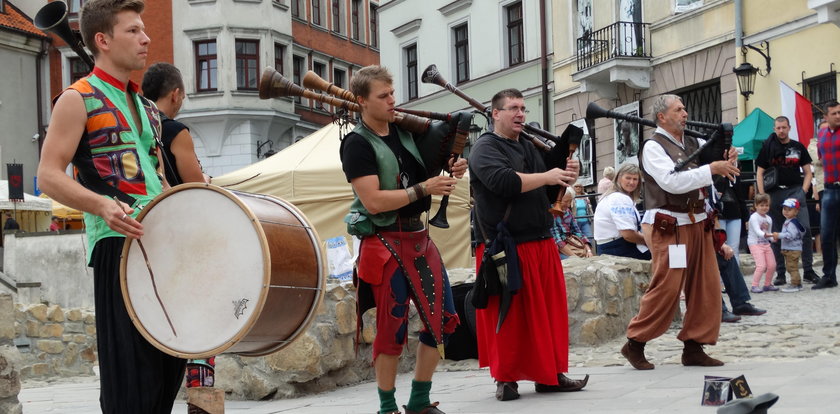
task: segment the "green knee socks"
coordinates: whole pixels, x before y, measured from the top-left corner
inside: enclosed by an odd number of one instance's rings
[[[419,381],[413,380],[411,394],[406,408],[413,411],[418,412],[422,410],[431,404],[429,396],[432,384],[432,381]]]
[[[399,410],[398,409],[395,399],[395,388],[388,391],[385,391],[377,387],[380,403],[380,409],[379,413],[383,414],[387,414],[392,413]]]

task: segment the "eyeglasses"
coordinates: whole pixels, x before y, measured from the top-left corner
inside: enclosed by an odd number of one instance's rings
[[[497,110],[504,111],[511,111],[515,113],[519,112],[520,111],[525,114],[527,114],[531,111],[524,107],[520,107],[516,106],[518,107],[502,108]]]

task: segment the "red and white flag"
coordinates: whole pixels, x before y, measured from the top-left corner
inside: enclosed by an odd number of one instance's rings
[[[781,103],[781,115],[786,116],[790,121],[790,125],[791,129],[789,134],[792,139],[797,140],[807,148],[812,137],[814,137],[814,123],[813,114],[811,108],[812,104],[803,96],[782,81],[780,81]]]

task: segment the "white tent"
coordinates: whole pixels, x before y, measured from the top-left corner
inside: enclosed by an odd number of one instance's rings
[[[52,200],[44,199],[28,194],[24,193],[24,201],[20,202],[14,202],[9,199],[7,180],[0,180],[0,210],[12,213],[23,231],[31,232],[42,231],[47,231],[51,220],[52,210]],[[5,216],[0,216],[1,222],[5,222]]]
[[[330,124],[267,159],[222,176],[213,178],[212,184],[240,191],[272,195],[292,203],[302,211],[313,225],[322,241],[338,236],[345,236],[349,242],[351,238],[346,232],[346,226],[343,220],[353,199],[353,192],[343,173],[339,155],[340,137],[351,131],[351,127],[346,127],[343,132],[337,124]],[[449,229],[431,228],[431,235],[438,247],[448,268],[474,267],[474,260],[471,256],[469,226],[469,184],[466,178],[459,181],[455,191],[450,197],[447,213]],[[431,215],[438,211],[439,197],[434,197]]]

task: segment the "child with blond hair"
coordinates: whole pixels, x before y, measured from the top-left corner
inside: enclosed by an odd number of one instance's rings
[[[772,219],[768,214],[770,206],[770,197],[766,194],[757,194],[754,199],[755,211],[750,217],[749,222],[748,237],[747,241],[749,249],[755,263],[755,270],[753,275],[751,293],[761,293],[765,291],[778,291],[779,289],[773,285],[773,278],[776,267],[776,261],[770,245],[771,241],[778,241],[778,235],[771,232],[772,224]],[[760,285],[762,274],[765,274],[765,282],[763,288]]]

